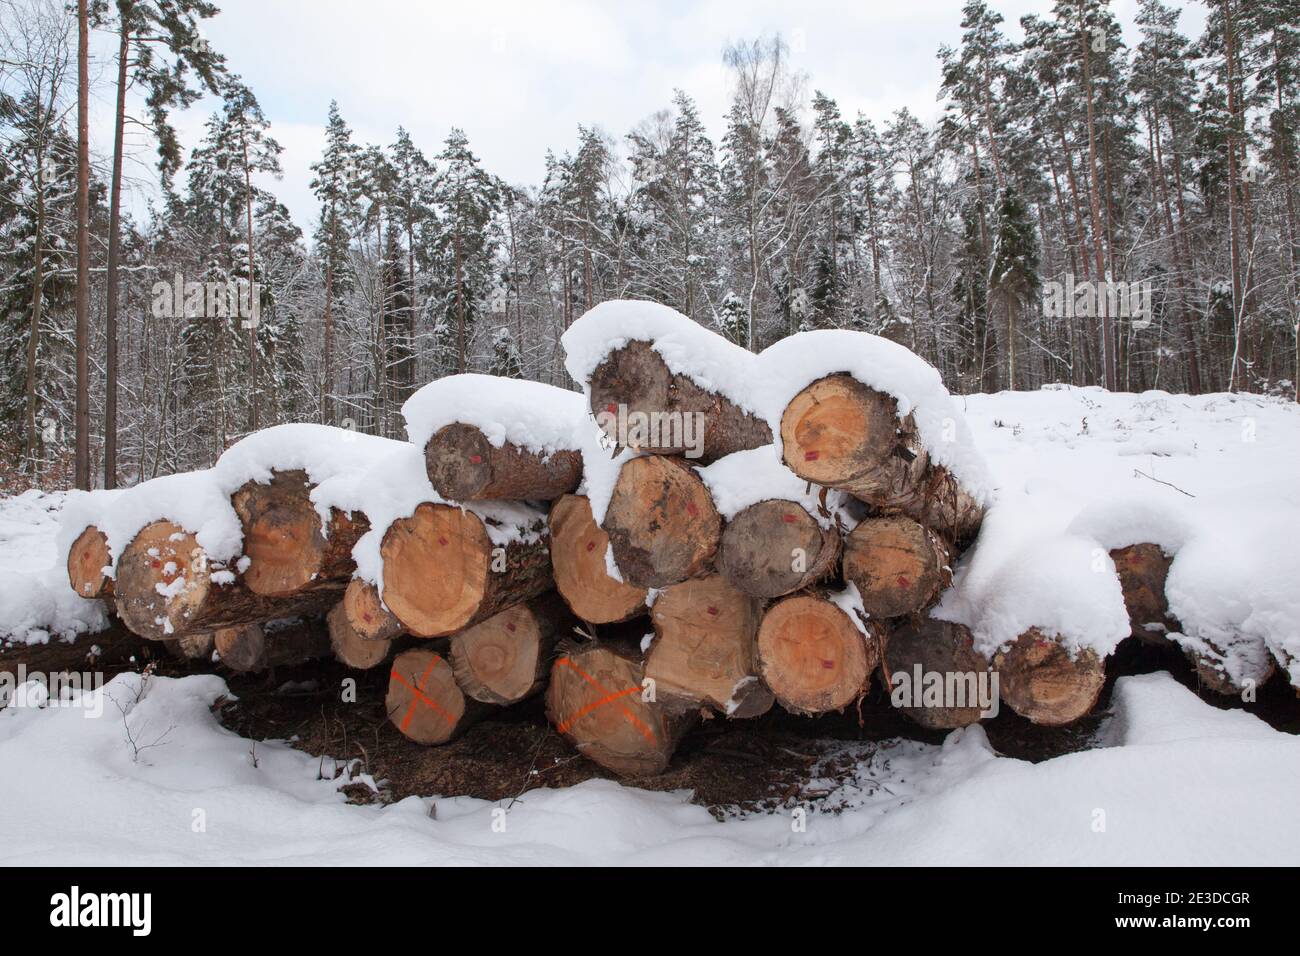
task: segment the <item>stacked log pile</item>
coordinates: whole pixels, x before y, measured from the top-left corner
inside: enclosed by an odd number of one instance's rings
[[[878,679],[887,694],[897,674],[997,674],[1003,703],[1035,723],[1059,725],[1077,720],[1094,706],[1106,673],[1097,654],[1068,652],[1056,633],[1034,626],[986,657],[966,627],[929,616],[979,532],[985,506],[925,444],[917,419],[893,396],[843,371],[800,382],[766,413],[668,362],[651,332],[639,339],[614,328],[607,351],[585,370],[583,396],[542,385],[459,375],[430,384],[407,407],[410,475],[388,461],[375,472],[403,490],[343,506],[292,459],[264,461],[265,474],[237,485],[227,498],[242,535],[242,551],[219,561],[207,554],[200,530],[167,516],[143,524],[115,556],[107,533],[92,523],[76,534],[67,556],[69,584],[81,596],[109,601],[128,628],[193,659],[215,659],[234,672],[259,671],[331,655],[350,669],[388,667],[387,714],[399,732],[424,745],[446,744],[483,716],[541,695],[554,729],[586,757],[621,775],[662,772],[682,737],[701,719],[754,719],[778,706],[793,714],[814,716],[853,707]],[[1136,634],[1155,641],[1171,626],[1163,590],[1170,559],[1155,546],[1141,545],[1112,554]],[[929,729],[956,728],[988,716],[972,701],[928,705],[913,699],[901,711]],[[622,429],[629,414],[671,423],[696,415],[697,434]],[[508,425],[519,420],[559,420],[543,441]],[[506,395],[488,412],[464,400],[467,388]]]

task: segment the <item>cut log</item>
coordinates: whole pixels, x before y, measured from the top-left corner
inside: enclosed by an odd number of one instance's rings
[[[814,715],[844,708],[862,695],[878,662],[877,641],[868,639],[844,610],[825,597],[809,592],[784,598],[773,605],[764,614],[758,633],[757,646],[761,676],[783,707],[792,713]]]
[[[655,681],[657,694],[684,698],[734,717],[743,718],[759,716],[771,708],[774,697],[759,678],[755,641],[761,614],[761,602],[733,587],[719,574],[671,585],[658,596],[650,612],[656,636],[645,655],[645,675]]]
[[[872,618],[891,618],[913,613],[929,607],[951,580],[947,547],[939,535],[906,516],[896,515],[862,520],[846,538],[843,567],[844,578],[858,587],[864,608]]]
[[[106,574],[104,569],[112,564],[106,536],[94,526],[87,526],[70,546],[67,561],[67,569],[70,586],[81,597],[90,599],[112,597],[114,580]]]
[[[397,617],[383,605],[377,588],[372,583],[354,577],[349,583],[342,602],[351,629],[364,639],[372,641],[391,641],[403,633],[404,629]]]
[[[304,471],[273,472],[270,482],[248,482],[232,495],[232,504],[241,521],[244,538],[244,553],[249,562],[242,576],[245,585],[252,593],[275,597],[289,596],[313,588],[344,588],[355,567],[351,554],[353,547],[369,526],[366,518],[332,509],[327,534],[322,531],[321,517],[310,500],[311,486]]]
[[[737,451],[760,447],[773,441],[768,424],[721,395],[703,389],[687,376],[672,373],[650,342],[634,341],[609,353],[592,373],[590,384],[591,410],[606,432],[618,445],[657,455],[688,455],[707,463]]]
[[[984,708],[979,695],[983,689],[990,711],[996,708],[998,687],[988,678],[989,662],[974,648],[970,631],[963,625],[927,618],[909,618],[897,623],[887,637],[882,665],[883,682],[894,706],[921,726],[936,730],[957,728],[979,722]],[[957,693],[936,702],[926,698],[927,682],[937,680]]]
[[[583,496],[565,495],[553,504],[549,516],[552,561],[556,587],[573,612],[581,619],[594,624],[618,623],[643,614],[648,591],[612,577],[607,570],[606,560],[609,538],[594,520],[588,499]]]
[[[767,599],[783,596],[816,583],[833,573],[840,553],[840,541],[837,529],[824,527],[798,503],[778,498],[758,502],[742,510],[726,523],[721,536],[717,562],[719,570],[735,588],[751,596]]]
[[[680,459],[661,456],[643,456],[626,461],[621,467],[602,526],[608,536],[617,566],[625,580],[637,587],[663,588],[707,572],[718,548],[722,524],[707,487],[692,468]]]
[[[253,623],[220,628],[213,632],[215,647],[221,663],[231,670],[238,672],[257,672],[281,666],[293,666],[313,659],[330,656],[331,649],[328,631],[319,621],[304,619],[272,620],[264,624]]]
[[[273,598],[252,593],[237,578],[232,570],[210,563],[193,534],[170,522],[158,521],[144,527],[124,550],[118,563],[114,594],[118,615],[132,632],[151,640],[174,639],[188,633],[288,617],[324,614],[338,593],[308,590],[287,598]]]
[[[447,636],[549,590],[553,586],[545,521],[539,514],[536,529],[504,545],[493,545],[482,519],[472,512],[450,505],[423,503],[410,518],[397,520],[387,529],[380,548],[383,565],[383,602],[409,632],[418,637]]]
[[[645,674],[639,651],[634,646],[610,642],[595,642],[579,645],[566,641],[560,643],[546,695],[546,713],[557,732],[570,741],[583,756],[622,776],[645,776],[659,773],[667,767],[681,737],[700,715],[697,708],[685,707],[650,690],[655,686],[645,684]]]
[[[1058,640],[1032,627],[1007,648],[994,655],[993,667],[999,673],[1001,699],[1017,713],[1034,723],[1046,726],[1062,726],[1084,717],[1095,705],[1105,681],[1104,662],[1091,651],[1082,651],[1073,659]]]
[[[377,666],[387,659],[392,647],[392,641],[388,639],[373,639],[359,633],[352,626],[343,602],[341,601],[326,615],[331,648],[336,659],[346,666],[361,670],[367,670]]]
[[[1166,644],[1168,605],[1165,593],[1165,585],[1172,559],[1156,544],[1140,543],[1111,551],[1110,555],[1115,564],[1122,590],[1125,606],[1131,622],[1132,635],[1147,643]]]
[[[458,685],[467,696],[487,704],[508,705],[523,700],[543,688],[554,658],[553,648],[559,636],[567,630],[573,620],[563,602],[551,594],[505,610],[453,636],[450,641],[449,660]]]
[[[1196,671],[1200,686],[1227,697],[1241,697],[1248,691],[1256,692],[1272,678],[1277,666],[1274,656],[1258,640],[1236,635],[1213,640],[1203,637],[1192,638],[1179,634],[1178,641],[1185,655]]]
[[[426,468],[431,483],[440,496],[453,501],[467,501],[483,499],[524,500],[552,500],[575,489],[582,478],[582,454],[576,450],[560,450],[546,456],[507,442],[495,447],[476,426],[454,422],[442,428],[431,437],[425,447]]]
[[[198,632],[165,642],[168,649],[178,658],[187,660],[206,661],[210,662],[215,648],[215,636],[213,632]]]
[[[461,733],[488,710],[486,706],[466,697],[457,685],[450,666],[440,654],[422,647],[400,653],[393,662],[386,699],[386,708],[389,719],[405,736],[421,744],[434,745],[447,743]]]
[[[911,416],[898,417],[896,400],[843,373],[818,379],[798,393],[786,406],[780,425],[784,461],[795,474],[816,484],[846,491],[886,513],[904,513],[960,545],[973,538],[983,517],[983,508],[946,469],[931,464]]]

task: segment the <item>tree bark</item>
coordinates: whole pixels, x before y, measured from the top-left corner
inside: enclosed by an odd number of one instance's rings
[[[489,442],[480,429],[472,425],[453,423],[442,428],[430,438],[425,447],[426,468],[431,483],[440,496],[450,501],[468,501],[486,499],[549,501],[576,490],[582,476],[582,454],[573,450],[559,450],[549,455],[544,455],[507,442],[498,447]]]
[[[592,373],[590,384],[591,410],[599,421],[628,423],[624,435],[611,425],[605,431],[622,448],[625,444],[650,454],[698,456],[700,462],[712,461],[737,451],[760,447],[773,441],[768,425],[721,394],[705,390],[687,376],[673,373],[650,342],[634,341],[610,352]],[[635,433],[637,421],[648,423],[641,436]],[[695,448],[687,447],[687,438],[694,438]]]

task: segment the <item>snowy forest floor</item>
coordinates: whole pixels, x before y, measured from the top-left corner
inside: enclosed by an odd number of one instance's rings
[[[1092,716],[1070,728],[1038,728],[1005,709],[978,727],[948,734],[924,731],[894,711],[877,685],[857,712],[808,720],[776,712],[754,721],[710,721],[684,742],[667,774],[621,784],[579,757],[548,726],[537,701],[476,725],[452,745],[426,749],[400,736],[383,714],[384,670],[356,674],[326,661],[262,676],[212,676],[164,655],[143,691],[138,671],[155,654],[148,643],[116,629],[63,640],[27,625],[59,600],[52,540],[58,498],[32,494],[0,501],[0,625],[20,639],[0,649],[0,670],[93,669],[109,678],[101,720],[74,708],[0,710],[0,773],[7,782],[0,804],[0,861],[27,863],[971,863],[1262,864],[1300,858],[1300,818],[1289,812],[1300,780],[1300,700],[1280,673],[1248,705],[1201,690],[1179,651],[1126,641],[1108,664],[1108,684]],[[967,414],[1000,482],[1077,489],[1080,502],[1159,478],[1195,495],[1237,487],[1294,489],[1300,457],[1300,413],[1293,406],[1248,396],[1106,396],[1093,390],[1063,389],[968,398]],[[340,681],[358,676],[357,704],[339,701]],[[1279,491],[1275,507],[1294,510],[1294,500]]]

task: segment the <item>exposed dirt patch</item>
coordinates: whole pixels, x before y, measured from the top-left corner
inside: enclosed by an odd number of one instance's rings
[[[495,801],[510,800],[538,786],[563,787],[612,775],[580,757],[547,725],[539,697],[472,726],[464,736],[443,747],[423,747],[400,735],[384,712],[387,667],[357,673],[329,660],[259,675],[224,674],[233,694],[214,708],[223,725],[254,740],[279,739],[320,758],[322,775],[340,778],[341,788],[354,802],[388,802],[412,795],[461,794]],[[814,718],[795,717],[776,708],[762,718],[744,721],[708,720],[684,740],[669,770],[661,775],[623,782],[655,791],[692,790],[693,800],[720,816],[821,802],[834,792],[836,782],[853,780],[862,755],[888,751],[874,745],[900,737],[938,745],[946,734],[923,730],[894,709],[878,684],[856,710]],[[1108,664],[1108,681],[1094,714],[1068,728],[1039,728],[1006,709],[983,725],[994,748],[1006,755],[1035,762],[1095,745],[1095,734],[1108,713],[1115,678],[1166,669],[1210,704],[1227,708],[1244,706],[1280,730],[1300,734],[1300,700],[1281,677],[1260,689],[1258,702],[1247,705],[1198,689],[1194,672],[1175,649],[1154,648],[1129,640]],[[74,641],[0,648],[0,670],[15,670],[23,662],[30,671],[101,670],[106,678],[156,662],[157,674],[175,677],[211,669],[210,664],[174,659],[164,648],[118,629]],[[343,702],[342,691],[346,678],[356,679],[356,703]],[[378,793],[354,776],[366,771],[379,783]],[[92,645],[101,649],[92,665],[87,656]]]

